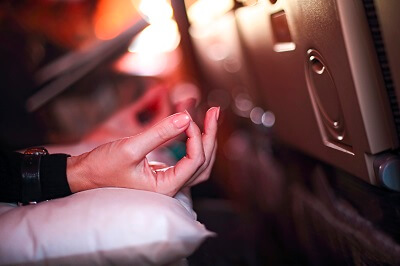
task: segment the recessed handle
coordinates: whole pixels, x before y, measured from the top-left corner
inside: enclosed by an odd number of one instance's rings
[[[319,74],[323,74],[324,70],[325,70],[325,66],[324,65],[318,58],[314,56],[310,56],[309,60],[311,64],[312,69],[315,73]]]

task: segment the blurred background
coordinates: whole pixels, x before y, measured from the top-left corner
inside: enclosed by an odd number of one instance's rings
[[[400,265],[400,159],[398,155],[400,122],[397,91],[400,87],[399,19],[395,11],[400,9],[399,3],[394,0],[328,0],[324,1],[266,0],[35,0],[8,1],[0,1],[0,146],[5,149],[14,150],[37,145],[49,145],[50,151],[78,154],[107,141],[136,134],[172,113],[187,109],[201,126],[206,109],[212,106],[221,106],[217,159],[210,180],[193,188],[192,196],[198,219],[219,236],[207,240],[189,259],[190,265]],[[172,162],[185,154],[184,137],[163,147],[163,158]]]

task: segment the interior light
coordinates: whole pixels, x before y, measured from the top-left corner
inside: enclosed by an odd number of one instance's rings
[[[137,75],[148,76],[164,75],[173,70],[178,64],[180,60],[180,54],[176,52],[180,41],[180,36],[177,24],[173,18],[173,11],[169,1],[167,0],[131,0],[134,6],[138,9],[140,14],[151,24],[134,38],[128,49],[129,52],[119,61],[116,67],[120,71]]]
[[[250,118],[253,123],[258,125],[261,124],[262,124],[262,117],[264,113],[263,109],[259,107],[254,107],[250,113]]]
[[[262,124],[266,127],[272,127],[275,123],[275,115],[270,111],[266,111],[262,116]]]
[[[159,54],[159,53],[170,52],[177,48],[180,41],[180,37],[177,25],[175,21],[169,18],[162,23],[155,23],[150,25],[137,36],[131,44],[128,49],[130,52]]]
[[[139,5],[139,10],[151,24],[160,23],[162,23],[167,20],[171,19],[173,15],[173,11],[171,5],[165,0],[142,0]]]
[[[199,0],[190,6],[188,10],[188,18],[192,24],[203,24],[201,25],[207,24],[213,20],[219,17],[230,10],[234,7],[234,0],[217,0],[219,1],[211,0]]]

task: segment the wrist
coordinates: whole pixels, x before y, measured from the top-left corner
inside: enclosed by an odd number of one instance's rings
[[[67,170],[66,168],[67,179],[71,192],[74,193],[90,189],[95,188],[87,178],[88,171],[85,166],[85,160],[86,154],[81,154],[83,155],[76,156],[72,156],[68,158],[67,159]]]

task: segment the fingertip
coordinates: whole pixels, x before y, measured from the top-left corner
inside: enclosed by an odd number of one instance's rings
[[[189,112],[187,112],[189,111],[185,109],[184,112],[185,113],[189,116],[190,120],[193,121],[193,120]]]
[[[150,128],[145,130],[141,133],[132,138],[130,142],[134,145],[138,155],[142,157],[146,155],[157,147],[174,138],[186,130],[187,132],[190,127],[191,122],[190,118],[186,113],[182,112],[183,113],[177,113],[166,118]]]
[[[212,114],[213,114],[216,121],[217,119],[218,121],[220,112],[220,108],[218,105],[217,107],[213,107],[209,108],[207,112],[207,116],[208,116]]]
[[[211,107],[207,112],[206,114],[205,121],[204,120],[205,128],[204,128],[206,135],[210,130],[215,131],[218,125],[218,120],[220,111],[220,107]]]
[[[183,113],[179,113],[173,116],[172,122],[175,126],[176,128],[181,129],[189,125],[189,124],[191,120],[191,116],[184,112]]]

